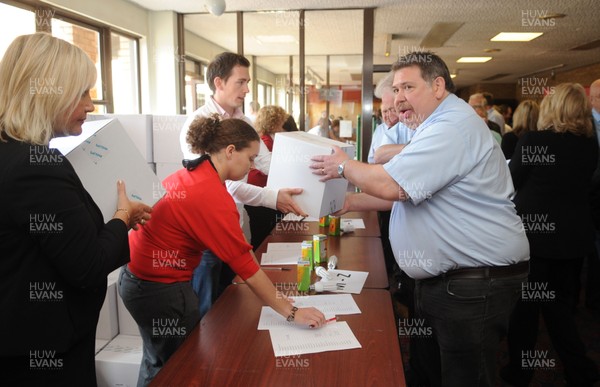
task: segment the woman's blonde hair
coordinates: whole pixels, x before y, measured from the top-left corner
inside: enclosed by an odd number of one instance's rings
[[[53,135],[53,130],[63,130],[57,126],[65,123],[60,121],[63,116],[70,116],[86,90],[92,88],[96,80],[96,69],[94,64],[83,50],[63,40],[53,37],[46,33],[37,33],[17,37],[7,49],[0,63],[0,140],[5,141],[7,137],[32,144],[47,145]]]
[[[265,106],[259,110],[255,122],[255,128],[259,134],[264,135],[271,135],[276,132],[277,129],[281,128],[283,124],[286,120],[288,115],[286,111],[282,108],[278,106],[272,105],[268,105],[270,106]]]
[[[591,118],[591,106],[583,88],[579,83],[562,83],[554,88],[542,101],[540,107],[540,113],[537,126],[539,130],[550,129],[560,133],[567,132],[588,137],[592,137],[594,134]]]
[[[523,100],[517,107],[513,115],[513,132],[517,137],[521,137],[525,133],[529,131],[537,131],[537,124],[539,117],[539,106],[537,102],[533,100]]]

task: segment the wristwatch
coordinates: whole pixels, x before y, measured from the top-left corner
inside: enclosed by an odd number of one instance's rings
[[[346,160],[339,164],[337,170],[339,177],[344,178],[345,178],[344,173],[344,171],[345,165],[348,160]]]

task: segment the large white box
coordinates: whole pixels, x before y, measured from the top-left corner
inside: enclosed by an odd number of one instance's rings
[[[117,294],[118,271],[121,269],[117,269],[108,276],[107,283],[107,293],[102,307],[100,311],[96,332],[96,340],[102,340],[108,342],[118,335],[119,331],[118,321]]]
[[[99,387],[135,387],[137,383],[142,356],[142,350],[143,342],[141,337],[124,335],[121,334],[116,337],[97,354],[95,358],[96,372],[97,383]]]
[[[303,188],[302,194],[294,196],[296,202],[309,216],[318,218],[340,210],[343,205],[348,184],[347,180],[340,178],[332,179],[325,182],[318,181],[322,176],[315,175],[309,167],[312,156],[332,154],[332,145],[339,146],[351,158],[355,158],[355,149],[353,145],[336,141],[326,138],[309,134],[305,132],[297,131],[298,132],[279,133],[275,135],[270,169],[266,186],[274,189],[287,188]]]
[[[161,182],[167,177],[172,174],[183,168],[183,164],[182,164],[181,160],[177,163],[156,163],[156,173]]]
[[[119,120],[126,132],[132,140],[140,152],[145,158],[147,162],[152,163],[153,161],[153,119],[152,115],[146,114],[90,114],[86,117],[88,121],[92,121],[115,118]]]
[[[153,153],[154,157],[153,161],[157,163],[178,163],[180,166],[183,159],[183,155],[180,144],[180,134],[184,124],[187,119],[187,115],[153,115],[152,119],[153,133]]]
[[[84,122],[82,134],[78,136],[61,137],[52,139],[50,143],[50,148],[57,148],[70,161],[86,189],[102,212],[105,222],[112,219],[117,208],[117,180],[125,180],[128,197],[132,200],[141,201],[150,206],[154,205],[164,192],[159,179],[150,168],[119,121],[115,119]]]

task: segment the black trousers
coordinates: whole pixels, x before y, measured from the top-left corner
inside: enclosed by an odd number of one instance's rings
[[[253,247],[255,251],[259,246],[270,233],[278,222],[282,219],[282,213],[276,210],[264,207],[258,207],[246,205],[245,206],[250,222],[251,240],[250,242]]]

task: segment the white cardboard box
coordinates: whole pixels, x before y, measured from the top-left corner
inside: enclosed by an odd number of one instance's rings
[[[156,173],[161,182],[164,181],[165,178],[174,173],[180,169],[184,168],[180,159],[179,163],[156,163]]]
[[[113,274],[114,273],[109,274],[107,284],[107,293],[102,307],[100,313],[96,331],[96,340],[105,340],[107,343],[119,334],[117,300],[117,282],[118,278]]]
[[[298,131],[299,132],[277,133],[275,136],[270,169],[267,183],[267,187],[278,189],[283,188],[303,188],[302,194],[293,197],[296,202],[311,217],[319,218],[339,210],[343,205],[348,184],[347,180],[340,178],[329,180],[325,182],[319,182],[320,176],[313,174],[309,166],[312,162],[310,157],[318,155],[327,155],[332,153],[332,146],[337,145],[345,151],[351,159],[355,157],[355,149],[352,145]]]
[[[147,162],[152,163],[153,161],[153,125],[152,127],[153,116],[148,114],[104,114],[100,115],[96,114],[89,114],[87,118],[88,121],[92,121],[115,118],[119,120],[126,132],[132,140],[140,152],[145,158]]]
[[[143,342],[141,336],[130,336],[121,334],[116,337],[97,354],[95,359],[97,383],[99,387],[135,387],[137,383],[142,356],[142,350]]]
[[[183,159],[183,155],[180,144],[180,134],[183,126],[187,119],[187,115],[153,115],[152,119],[153,131],[153,153],[154,157],[153,161],[157,163],[176,163],[180,165]]]
[[[86,189],[102,212],[105,222],[111,220],[117,208],[117,179],[125,180],[127,193],[131,200],[141,201],[151,206],[156,203],[164,192],[160,182],[118,120],[117,119],[103,120],[84,122],[82,135],[77,136],[63,137],[51,139],[50,148],[56,148],[70,161]]]

